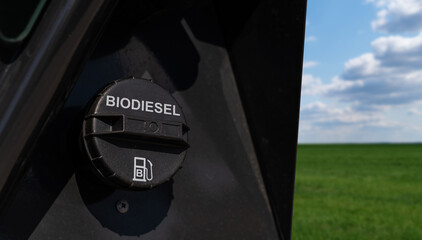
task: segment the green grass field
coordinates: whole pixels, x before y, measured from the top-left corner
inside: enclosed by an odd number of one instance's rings
[[[422,145],[413,144],[393,144],[339,145],[298,145],[298,152],[294,202],[292,240],[310,240],[319,239],[324,240],[335,239],[344,240],[351,239],[355,240],[368,239],[391,239],[422,240]]]

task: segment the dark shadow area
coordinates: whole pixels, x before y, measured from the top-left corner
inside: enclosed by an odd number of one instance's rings
[[[306,1],[288,1],[266,0],[256,1],[240,9],[238,3],[216,0],[216,9],[222,31],[228,46],[228,51],[251,135],[273,213],[279,231],[280,239],[291,239],[293,198],[300,99],[306,9]],[[233,18],[233,11],[240,18]]]
[[[91,213],[103,226],[120,235],[131,236],[138,236],[154,229],[159,225],[166,216],[171,204],[173,197],[172,190],[173,181],[168,182],[148,191],[140,191],[118,190],[109,187],[99,182],[90,174],[78,173],[76,177],[80,193],[84,202]],[[120,213],[116,208],[117,202],[123,200],[128,202],[128,211],[125,213]]]
[[[217,11],[212,1],[166,0],[122,0],[68,99],[65,107],[51,129],[45,129],[45,134],[34,148],[35,156],[6,211],[0,218],[0,239],[133,239],[140,235],[142,239],[266,239],[289,238],[293,190],[295,141],[297,136],[298,91],[300,86],[298,67],[303,36],[295,30],[302,20],[287,22],[282,16],[293,18],[300,8],[270,0],[236,5],[217,1]],[[100,181],[92,172],[92,167],[83,154],[84,149],[79,145],[84,109],[92,97],[109,82],[130,76],[141,77],[146,75],[173,94],[182,106],[191,130],[189,134],[190,148],[180,171],[168,182],[148,191],[117,190]],[[267,205],[265,192],[257,180],[258,167],[254,159],[254,147],[263,170],[272,207]],[[157,145],[139,147],[138,141],[126,141],[119,146],[157,151]],[[126,212],[119,211],[115,204],[125,201]],[[181,150],[169,148],[165,154],[181,154]],[[274,218],[278,221],[281,236],[277,236]],[[233,80],[232,64],[234,68],[237,84]],[[230,46],[228,56],[224,42]],[[243,102],[239,102],[237,85]],[[243,105],[248,122],[243,118]],[[254,145],[249,138],[250,129]]]
[[[35,27],[45,9],[48,2],[47,0],[4,0],[0,2],[0,61],[9,64],[16,60],[31,34],[30,34]]]
[[[261,1],[259,0],[255,0],[242,2],[242,6],[240,9],[238,3],[231,1],[217,0],[213,0],[216,10],[218,20],[220,24],[220,31],[222,31],[225,43],[228,50],[233,47],[237,39],[245,36],[245,33],[248,22],[254,21],[252,14],[253,15]],[[236,17],[232,17],[234,12]]]
[[[63,110],[52,127],[45,132],[38,142],[38,146],[31,163],[32,163],[25,175],[18,184],[13,197],[10,198],[3,213],[0,218],[0,239],[28,239],[37,226],[74,173],[73,156],[74,150],[77,146],[78,131],[72,124],[75,117],[80,115],[76,108],[69,108]]]
[[[181,22],[184,16],[184,12],[169,11],[168,14],[156,17],[155,21],[147,22],[140,30],[135,33],[136,38],[147,46],[157,59],[163,70],[165,71],[172,83],[173,89],[178,91],[188,89],[195,82],[198,72],[198,65],[200,58],[198,53],[182,25]],[[156,74],[153,70],[151,73],[153,78]]]
[[[151,75],[152,79],[160,79],[160,84],[171,92],[189,89],[193,85],[197,78],[200,59],[199,54],[191,40],[188,31],[192,31],[193,35],[202,41],[215,45],[223,47],[224,43],[219,35],[212,34],[219,31],[217,24],[205,24],[205,25],[214,29],[204,28],[204,22],[211,22],[214,18],[214,9],[209,7],[209,1],[177,1],[173,2],[163,1],[123,1],[116,10],[107,28],[101,41],[93,55],[93,59],[98,59],[113,54],[119,64],[123,65],[126,76],[133,76],[140,77],[146,72]],[[133,64],[139,59],[131,59],[136,56],[143,56],[142,59],[149,59],[141,64]],[[183,20],[187,23],[189,29],[184,29]]]
[[[86,158],[81,153],[79,141],[83,111],[79,108],[64,108],[54,124],[39,141],[34,157],[28,170],[18,185],[14,195],[7,204],[3,213],[0,218],[0,239],[28,239],[43,219],[76,171],[76,177],[81,196],[88,209],[92,214],[103,226],[120,235],[137,236],[152,230],[166,217],[173,197],[172,192],[172,181],[153,189],[143,192],[116,190],[98,181],[83,162]],[[123,215],[116,210],[116,202],[123,199],[129,203],[130,210]]]
[[[101,139],[122,149],[135,149],[139,150],[155,152],[160,153],[165,153],[178,155],[184,152],[189,147],[185,145],[174,145],[166,144],[166,140],[161,143],[157,140],[157,141],[152,143],[147,141],[143,141],[142,139],[136,139],[136,141],[131,139],[127,139],[120,138],[117,142],[113,137],[105,136],[101,136]]]

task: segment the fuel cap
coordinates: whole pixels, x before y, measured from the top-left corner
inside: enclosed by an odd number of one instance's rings
[[[132,78],[115,81],[104,88],[98,95],[88,110],[83,123],[82,137],[85,149],[94,171],[103,181],[116,187],[138,190],[151,188],[169,180],[181,166],[188,148],[187,135],[188,128],[181,108],[169,92],[151,81]]]

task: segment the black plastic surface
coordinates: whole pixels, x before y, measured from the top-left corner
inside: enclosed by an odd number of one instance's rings
[[[181,108],[171,94],[158,85],[149,80],[131,78],[113,82],[100,92],[91,106],[84,119],[82,130],[83,143],[94,171],[105,182],[119,187],[139,190],[152,188],[169,180],[180,167],[185,157],[188,146],[187,139],[188,128]]]
[[[0,219],[0,233],[4,236],[20,236],[11,239],[160,239],[278,239],[277,233],[255,156],[227,53],[224,46],[212,3],[207,1],[192,8],[168,10],[154,16],[150,21],[134,24],[129,29],[127,20],[113,18],[94,54],[88,63],[53,128],[49,129],[40,141],[30,169],[20,183],[17,196]],[[161,86],[170,92],[183,109],[189,128],[189,149],[181,169],[170,181],[147,191],[130,191],[110,188],[96,182],[94,177],[79,167],[83,157],[77,145],[85,107],[98,90],[108,83],[123,76],[143,76],[147,73]],[[123,214],[116,211],[116,202],[126,200],[130,206],[128,212]],[[120,16],[141,16],[133,13]]]
[[[42,9],[46,3],[46,0],[5,0],[0,2],[0,42],[3,41],[7,43],[13,43],[23,41],[25,37],[27,37],[34,25],[41,12]]]
[[[0,239],[265,239],[290,239],[292,202],[300,77],[301,46],[303,42],[304,7],[305,1],[287,1],[265,0],[240,5],[233,2],[216,1],[173,1],[159,0],[121,1],[108,27],[62,109],[57,106],[57,100],[51,100],[49,109],[33,100],[56,91],[62,103],[66,100],[65,90],[70,92],[72,84],[52,85],[49,91],[37,91],[45,89],[30,89],[34,84],[26,85],[20,96],[33,92],[38,94],[25,100],[31,104],[17,104],[10,107],[25,112],[13,126],[12,135],[1,133],[1,140],[14,138],[23,133],[34,135],[33,130],[26,132],[27,127],[44,126],[37,141],[30,141],[28,136],[1,146],[0,151],[10,161],[2,162],[1,173],[9,174],[11,165],[25,163],[28,170],[14,176],[13,194],[8,194],[8,202],[0,216]],[[79,145],[86,106],[94,95],[106,84],[125,76],[152,77],[160,86],[171,92],[183,110],[190,128],[189,137],[190,147],[182,168],[171,180],[147,191],[130,191],[111,187],[98,181],[82,163],[86,160]],[[75,64],[67,65],[67,59],[62,53],[37,63],[33,68],[39,70],[53,66],[74,70]],[[51,75],[37,74],[30,80],[44,86],[55,82]],[[74,40],[80,31],[72,32],[69,28],[59,32],[61,39]],[[90,15],[83,18],[84,22],[102,21]],[[39,122],[50,118],[49,124],[33,124],[27,119]],[[34,115],[34,110],[48,111],[42,117]],[[77,11],[90,13],[87,1],[88,7],[80,6]],[[121,202],[129,208],[124,211],[118,211]],[[264,185],[258,162],[263,169],[265,181]],[[238,85],[244,104],[239,100]],[[15,68],[15,72],[22,70],[25,74],[27,69]],[[11,98],[9,93],[3,99]]]
[[[43,10],[47,4],[47,0],[2,0],[0,3],[0,61],[7,62],[13,61],[16,56],[21,45],[29,36],[36,23],[42,14]]]
[[[58,111],[62,108],[83,66],[96,43],[103,27],[115,6],[116,1],[95,0],[91,1],[75,0],[54,0],[48,4],[37,26],[33,31],[31,39],[13,62],[6,65],[0,64],[0,130],[0,212],[15,190],[15,185],[21,178],[31,163],[33,149],[38,145],[38,139],[46,126],[52,123],[57,116]]]
[[[266,0],[257,0],[245,2],[240,9],[238,4],[230,1],[218,0],[217,9],[219,15],[220,25],[227,44],[228,51],[256,152],[279,234],[282,239],[291,239],[291,234],[294,185],[299,114],[302,68],[305,28],[306,0],[294,1]],[[237,17],[232,17],[235,11]]]

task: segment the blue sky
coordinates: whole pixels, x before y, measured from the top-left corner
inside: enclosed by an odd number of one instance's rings
[[[307,21],[305,42],[304,65],[302,83],[302,96],[299,133],[299,143],[358,142],[422,142],[422,0],[357,0],[353,1],[327,0],[308,0]]]

